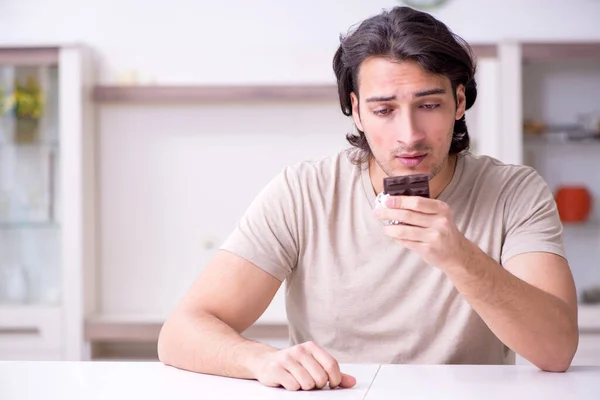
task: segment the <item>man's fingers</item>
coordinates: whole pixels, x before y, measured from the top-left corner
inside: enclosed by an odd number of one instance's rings
[[[328,353],[320,347],[313,343],[309,343],[307,346],[313,357],[321,366],[324,369],[328,376],[329,386],[332,388],[339,386],[342,376],[340,371],[338,362]]]
[[[356,379],[349,375],[340,373],[338,362],[327,352],[314,343],[309,341],[271,354],[261,370],[258,380],[265,385],[274,387],[281,386],[288,390],[295,391],[300,389],[304,390],[321,389],[326,386],[328,381],[331,388],[340,387],[353,387],[356,383]]]
[[[277,380],[281,386],[290,391],[295,391],[300,390],[301,386],[295,378],[287,371],[283,369],[281,369],[278,374],[277,379]]]
[[[291,374],[300,385],[303,390],[311,390],[315,388],[316,384],[314,380],[307,370],[297,361],[291,358],[285,365],[286,370]]]
[[[411,210],[399,209],[378,209],[374,211],[374,212],[377,219],[382,220],[387,220],[398,221],[409,225],[421,227],[429,227],[433,222],[433,215],[429,214],[425,214],[417,212]]]
[[[422,242],[418,242],[407,240],[398,240],[399,243],[406,248],[410,250],[414,251],[418,253],[421,253],[426,250],[425,246],[427,246],[427,244]]]
[[[299,363],[306,369],[313,379],[315,383],[316,388],[322,389],[327,383],[329,381],[329,377],[323,366],[320,365],[315,359],[311,353],[305,351],[298,359]]]
[[[428,242],[432,233],[429,229],[420,227],[416,227],[408,225],[388,225],[384,227],[384,233],[389,236],[395,239],[400,240],[404,240],[416,242]]]
[[[386,199],[386,205],[388,208],[401,209],[406,209],[428,214],[437,214],[441,209],[441,201],[434,199],[426,198],[418,196],[391,196]]]

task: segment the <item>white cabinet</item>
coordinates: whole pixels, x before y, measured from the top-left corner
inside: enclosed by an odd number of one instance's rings
[[[28,306],[2,307],[2,318],[0,328],[0,359],[61,359],[62,352],[61,345],[61,335],[63,331],[61,327],[61,314],[60,307]]]
[[[90,55],[84,47],[0,47],[0,198],[0,337],[0,359],[76,360],[86,357],[83,317],[94,308],[95,221],[94,202],[95,197],[93,114],[91,103],[92,73]]]

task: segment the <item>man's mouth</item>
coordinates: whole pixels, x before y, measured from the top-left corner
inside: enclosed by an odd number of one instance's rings
[[[400,161],[400,162],[406,166],[410,167],[414,167],[419,165],[427,155],[426,153],[406,153],[404,154],[400,154],[395,157]]]

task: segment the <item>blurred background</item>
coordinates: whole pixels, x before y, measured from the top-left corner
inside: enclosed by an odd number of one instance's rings
[[[253,197],[287,164],[331,155],[346,147],[345,136],[354,126],[340,111],[331,64],[341,34],[365,18],[397,5],[409,4],[432,13],[472,45],[477,58],[479,97],[467,117],[474,153],[494,156],[505,162],[533,166],[546,179],[556,197],[564,227],[564,238],[579,294],[581,341],[575,363],[600,365],[600,0],[417,1],[367,0],[144,1],[0,0],[0,359],[65,360],[156,360],[156,340],[162,322],[234,227]],[[244,335],[279,346],[287,344],[286,315],[282,288],[265,314]]]

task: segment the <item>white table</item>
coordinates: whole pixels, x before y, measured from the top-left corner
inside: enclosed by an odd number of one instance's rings
[[[427,366],[405,365],[342,365],[342,371],[355,375],[358,384],[352,389],[321,390],[306,392],[288,392],[283,389],[267,388],[255,381],[239,380],[199,374],[183,371],[154,362],[10,362],[0,362],[0,400],[84,400],[108,399],[113,400],[128,399],[144,400],[153,399],[167,400],[250,399],[388,399],[483,399],[487,400],[500,399],[507,400],[530,399],[600,399],[600,367],[573,367],[566,373],[546,373],[529,366],[459,366],[437,365]]]

